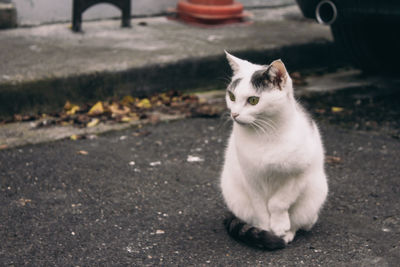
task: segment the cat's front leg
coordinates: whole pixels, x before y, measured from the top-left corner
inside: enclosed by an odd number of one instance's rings
[[[280,203],[275,203],[275,199],[272,203],[271,200],[269,205],[268,205],[270,213],[270,227],[272,231],[273,231],[275,235],[283,237],[290,229],[291,228],[290,219],[288,211],[288,208]]]
[[[294,204],[300,193],[301,189],[300,185],[295,178],[291,178],[281,185],[281,186],[269,200],[268,203],[268,209],[270,216],[270,225],[271,229],[275,234],[279,236],[284,237],[290,233],[291,229],[291,225],[289,212],[289,208]]]

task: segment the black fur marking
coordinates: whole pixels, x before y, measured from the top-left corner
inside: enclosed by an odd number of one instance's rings
[[[276,68],[272,66],[270,66],[269,71],[268,71],[270,75],[269,76],[270,82],[273,83],[274,86],[278,86],[281,90],[282,89],[281,86],[283,82],[284,78],[284,74],[282,73]]]
[[[280,73],[278,69],[271,65],[268,68],[262,69],[254,72],[251,78],[251,83],[258,93],[259,93],[266,90],[272,88],[270,87],[271,83],[274,87],[278,87],[281,91],[282,82],[283,84],[284,77],[282,73]]]
[[[256,89],[257,92],[263,91],[267,88],[268,88],[269,79],[268,74],[268,69],[260,69],[262,70],[255,71],[252,76],[251,78],[251,82],[252,86]]]
[[[281,249],[286,246],[284,240],[270,232],[254,227],[237,218],[233,215],[232,215],[223,221],[228,233],[232,238],[236,240],[244,243],[250,246],[255,247],[260,249],[269,250]]]
[[[242,79],[243,78],[238,78],[234,80],[229,84],[228,89],[228,90],[232,91],[236,90],[235,89],[241,81]]]

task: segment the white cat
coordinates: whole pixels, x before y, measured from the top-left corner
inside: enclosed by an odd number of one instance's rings
[[[235,216],[225,221],[229,234],[236,239],[255,246],[268,249],[281,248],[292,241],[298,229],[310,230],[317,220],[319,212],[327,196],[328,189],[324,166],[324,152],[318,128],[311,118],[296,101],[293,94],[292,81],[282,61],[277,60],[266,66],[254,64],[225,53],[233,71],[232,81],[227,89],[226,101],[234,123],[225,156],[225,161],[221,177],[221,185],[223,196],[228,207]]]

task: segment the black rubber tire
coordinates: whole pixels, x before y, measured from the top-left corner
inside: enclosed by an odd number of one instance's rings
[[[395,73],[400,73],[400,36],[399,31],[400,23],[393,21],[375,21],[366,19],[362,20],[357,20],[343,19],[337,21],[331,25],[331,30],[335,40],[348,56],[349,56],[356,66],[367,72],[377,72],[390,74]]]

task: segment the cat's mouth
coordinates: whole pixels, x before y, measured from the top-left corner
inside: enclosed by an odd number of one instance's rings
[[[240,125],[245,126],[250,124],[251,123],[241,121],[235,118],[233,118],[233,121]]]

